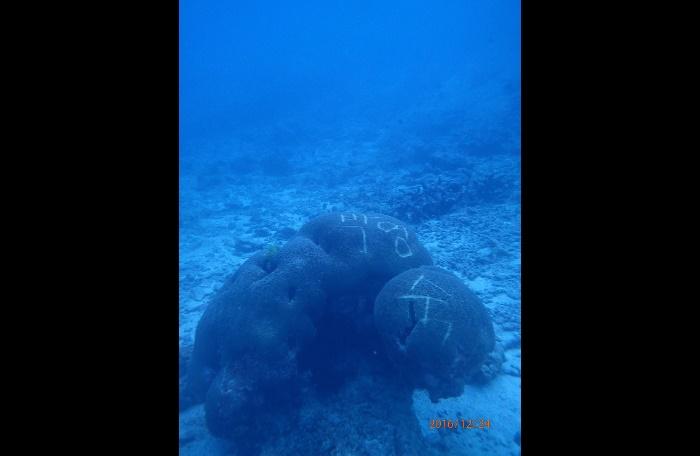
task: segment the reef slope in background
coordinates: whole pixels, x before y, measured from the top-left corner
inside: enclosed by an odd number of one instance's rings
[[[239,162],[214,154],[181,164],[180,293],[180,346],[185,352],[192,346],[195,327],[213,293],[222,285],[225,278],[257,251],[272,244],[283,245],[309,218],[331,211],[382,212],[410,222],[421,242],[431,254],[435,265],[453,272],[482,300],[493,320],[497,343],[503,350],[499,375],[484,386],[468,385],[461,396],[432,403],[424,390],[415,390],[412,403],[396,409],[417,416],[420,430],[431,444],[430,451],[445,454],[518,454],[519,447],[514,438],[520,427],[520,255],[519,157],[512,154],[466,154],[456,157],[442,157],[443,162],[453,160],[461,166],[442,166],[440,161],[420,160],[400,164],[383,163],[374,158],[335,148],[335,160],[325,160],[323,156],[292,158],[282,175],[257,168],[241,171]],[[322,435],[330,436],[326,447],[316,449],[322,454],[342,454],[342,449],[352,448],[358,454],[388,454],[382,439],[367,439],[383,421],[390,421],[388,428],[402,425],[406,420],[352,407],[369,393],[361,377],[343,387],[332,405],[315,396],[304,397],[300,421],[284,424],[297,436],[274,440],[261,454],[295,454],[307,441],[323,442]],[[181,412],[181,455],[224,454],[230,450],[225,443],[211,436],[206,429],[202,405]],[[490,430],[431,431],[428,420],[442,418],[491,419]],[[412,453],[408,442],[404,454],[429,454],[424,452]],[[343,441],[333,441],[332,435],[343,436]]]

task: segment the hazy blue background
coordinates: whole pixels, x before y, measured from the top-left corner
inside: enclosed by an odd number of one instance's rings
[[[181,0],[180,102],[181,137],[184,145],[203,140],[210,142],[251,136],[284,145],[337,137],[350,127],[360,125],[371,140],[381,128],[388,134],[400,131],[404,122],[434,125],[440,120],[417,117],[413,111],[429,102],[431,110],[446,110],[454,117],[443,120],[450,126],[457,115],[462,125],[488,119],[492,128],[519,133],[520,9],[518,0],[410,0],[396,1],[342,0],[303,1],[229,0]]]

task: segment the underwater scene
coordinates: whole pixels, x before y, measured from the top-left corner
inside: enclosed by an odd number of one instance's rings
[[[520,241],[520,0],[227,0],[180,0],[179,139],[179,450],[181,455],[334,455],[519,455],[521,422]]]

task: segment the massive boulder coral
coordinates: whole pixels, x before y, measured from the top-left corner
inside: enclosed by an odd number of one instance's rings
[[[414,267],[432,263],[430,256],[409,227],[393,218],[377,214],[335,213],[320,216],[310,221],[281,248],[262,251],[250,258],[228,279],[212,300],[199,323],[184,393],[191,402],[206,401],[207,421],[214,435],[229,436],[232,429],[237,428],[246,411],[285,403],[285,398],[266,393],[282,384],[291,397],[304,383],[305,373],[338,368],[328,365],[331,359],[345,358],[339,364],[349,362],[343,354],[319,351],[319,347],[332,347],[338,350],[361,346],[373,337],[372,304],[379,289],[394,275]],[[353,371],[352,364],[344,370]]]
[[[375,323],[390,358],[419,386],[427,389],[432,400],[461,394],[464,384],[480,367],[494,347],[495,341],[494,329],[489,314],[478,298],[452,273],[436,267],[420,267],[403,272],[389,281],[377,296],[374,308]]]
[[[493,328],[483,307],[455,276],[432,266],[432,259],[409,226],[389,216],[367,213],[329,213],[310,220],[282,247],[270,247],[249,258],[225,283],[212,299],[197,327],[186,379],[182,383],[181,399],[186,405],[204,401],[207,425],[213,435],[243,442],[260,442],[271,438],[270,430],[279,428],[281,416],[289,421],[315,393],[343,395],[366,382],[382,386],[387,396],[399,395],[402,411],[410,410],[410,391],[415,387],[426,387],[434,398],[458,394],[469,373],[478,366],[493,345]],[[396,443],[410,438],[407,426],[393,435]],[[393,405],[377,402],[379,409]]]

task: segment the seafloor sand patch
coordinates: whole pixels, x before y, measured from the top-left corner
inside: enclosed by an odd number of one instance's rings
[[[520,378],[509,375],[500,375],[485,386],[467,386],[460,397],[439,400],[436,404],[431,403],[425,391],[414,391],[414,409],[422,431],[429,440],[442,439],[450,450],[448,454],[461,455],[518,455],[520,448],[514,441],[515,433],[520,430]],[[429,424],[431,419],[469,420],[488,419],[490,427],[482,429],[431,429]]]

